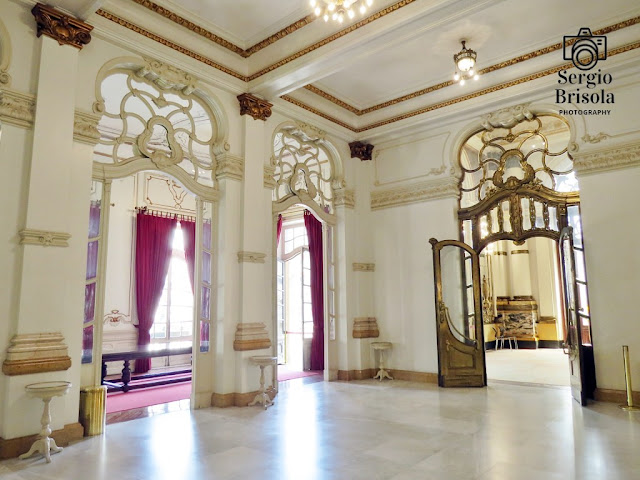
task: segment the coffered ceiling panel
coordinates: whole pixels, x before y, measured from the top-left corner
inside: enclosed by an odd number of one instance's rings
[[[400,46],[393,46],[363,60],[356,59],[347,67],[314,83],[320,89],[359,109],[363,109],[441,82],[450,80],[455,70],[453,54],[461,49],[460,40],[467,39],[467,47],[478,51],[477,67],[481,69],[549,45],[562,42],[563,35],[575,35],[580,27],[600,28],[637,14],[636,3],[628,0],[613,0],[606,2],[558,2],[554,0],[520,1],[509,0],[501,2],[467,17],[429,30]],[[552,52],[557,64],[563,61],[561,51]],[[455,86],[455,94],[460,95],[458,90],[473,88],[468,83],[465,87]],[[512,67],[514,74],[524,66],[520,65]]]

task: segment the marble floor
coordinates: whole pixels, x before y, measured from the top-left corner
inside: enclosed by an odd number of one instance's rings
[[[496,351],[488,350],[485,357],[488,382],[493,380],[563,386],[570,386],[569,366],[567,357],[561,349],[504,349]]]
[[[0,462],[0,477],[4,480],[32,479],[99,480],[226,479],[230,480],[381,479],[459,480],[464,479],[627,480],[640,478],[640,414],[626,413],[613,404],[593,403],[583,409],[572,400],[567,389],[534,387],[502,383],[476,389],[441,389],[434,385],[399,381],[305,382],[295,380],[284,384],[272,408],[242,408],[182,410],[106,426],[106,435],[82,440],[53,456],[51,465],[38,458],[22,461],[15,459]]]

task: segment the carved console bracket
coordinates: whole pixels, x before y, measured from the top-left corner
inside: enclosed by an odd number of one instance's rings
[[[89,145],[94,146],[99,142],[100,134],[97,127],[101,117],[102,116],[91,113],[83,112],[76,110],[74,118],[74,132],[73,137],[75,141]]]
[[[355,194],[354,190],[341,188],[334,190],[334,206],[344,206],[348,208],[355,208]]]
[[[230,179],[242,181],[244,177],[244,158],[227,153],[225,153],[220,155],[216,156],[217,165],[216,166],[216,179],[220,180],[223,179]]]
[[[90,33],[94,27],[90,25],[63,13],[55,8],[39,3],[38,2],[31,11],[35,18],[37,25],[37,36],[39,37],[44,34],[56,40],[61,45],[69,45],[81,49],[92,40]]]
[[[272,111],[271,110],[272,104],[264,100],[249,93],[243,93],[245,94],[238,95],[237,98],[240,104],[240,116],[247,114],[257,120],[261,120],[266,121],[267,118],[271,116]]]
[[[274,177],[276,168],[272,165],[265,165],[264,167],[263,180],[263,184],[265,188],[272,190],[276,187],[277,183]]]
[[[379,337],[379,331],[376,318],[374,317],[355,317],[354,320],[353,330],[352,334],[353,338],[375,338]]]
[[[7,355],[2,367],[3,373],[9,376],[55,371],[64,371],[71,367],[71,360],[68,354],[67,346],[61,333],[55,332],[53,333],[23,334],[16,335],[11,339],[11,344],[7,350]]]
[[[265,324],[261,322],[255,323],[241,323],[237,325],[237,329],[235,334],[235,338],[233,346],[235,351],[259,350],[271,347],[271,341],[269,338],[267,329]]]
[[[375,270],[375,264],[373,263],[355,263],[354,261],[353,266],[353,271],[366,272],[374,272]]]
[[[25,244],[47,246],[54,246],[65,247],[69,246],[68,241],[71,235],[67,233],[30,229],[24,229],[19,232],[20,240],[20,244]]]
[[[30,128],[33,124],[35,116],[35,97],[30,95],[7,89],[0,90],[0,120],[12,125],[21,127]]]
[[[247,262],[248,263],[265,263],[266,254],[254,252],[241,251],[237,253],[239,263]]]
[[[364,143],[359,141],[355,141],[350,143],[349,144],[351,154],[351,158],[358,158],[363,161],[368,160],[372,160],[373,145]]]

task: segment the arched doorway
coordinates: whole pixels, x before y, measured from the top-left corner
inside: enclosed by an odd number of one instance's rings
[[[535,114],[524,107],[486,118],[483,127],[470,134],[459,148],[460,188],[460,207],[458,214],[461,227],[461,240],[432,241],[435,264],[440,386],[486,386],[485,330],[483,322],[494,323],[494,318],[485,318],[495,311],[495,293],[483,287],[483,277],[480,270],[480,254],[488,255],[486,247],[498,241],[508,241],[519,247],[534,237],[546,237],[558,243],[562,281],[563,312],[566,335],[562,343],[568,354],[573,396],[584,405],[595,387],[586,276],[580,217],[578,185],[568,148],[571,133],[568,121],[552,113]],[[520,324],[528,324],[531,340],[537,344],[535,300],[530,292],[512,297],[514,302],[528,305],[529,314],[518,313]],[[502,314],[503,324],[511,318],[507,308]],[[510,253],[524,253],[529,251],[521,248]]]
[[[342,187],[342,170],[339,156],[334,146],[326,140],[326,134],[305,124],[288,122],[279,126],[273,133],[271,165],[274,170],[274,187],[272,196],[274,233],[274,326],[279,362],[283,370],[292,370],[291,365],[295,365],[303,370],[324,371],[324,377],[328,379],[329,343],[331,332],[335,332],[336,312],[336,292],[333,230],[337,220],[334,203],[335,189]],[[296,260],[300,260],[300,272],[298,276],[288,274],[295,266]],[[300,301],[289,301],[288,296],[293,296],[299,289]],[[293,294],[288,295],[287,279],[296,282],[289,291]]]
[[[112,202],[112,185],[118,179],[131,178],[143,172],[158,172],[161,181],[180,198],[188,192],[196,198],[190,215],[182,215],[183,229],[188,220],[193,231],[188,235],[192,243],[187,261],[191,286],[193,311],[190,323],[193,376],[191,392],[191,409],[211,405],[213,356],[210,350],[209,332],[215,309],[215,299],[213,295],[215,219],[218,194],[216,178],[216,156],[225,150],[227,119],[212,95],[202,89],[192,76],[173,67],[153,60],[127,57],[113,60],[102,67],[96,79],[96,100],[93,110],[102,115],[99,125],[100,139],[94,150],[92,208],[96,211],[94,216],[95,230],[89,233],[90,251],[95,250],[91,260],[96,264],[87,270],[87,285],[85,291],[85,321],[83,327],[83,355],[82,384],[100,385],[103,375],[103,313],[105,309],[105,287],[107,264],[107,250]],[[140,305],[125,313],[138,327],[138,345],[148,344],[150,336],[160,335],[161,331],[151,332],[152,325],[142,325]],[[154,209],[158,213],[180,221],[175,204]],[[134,199],[127,211],[130,218],[136,216],[136,208],[146,206]]]

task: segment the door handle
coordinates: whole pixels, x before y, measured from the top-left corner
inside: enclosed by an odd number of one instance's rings
[[[567,342],[563,342],[562,344],[562,348],[563,352],[565,355],[569,355],[569,346]]]

